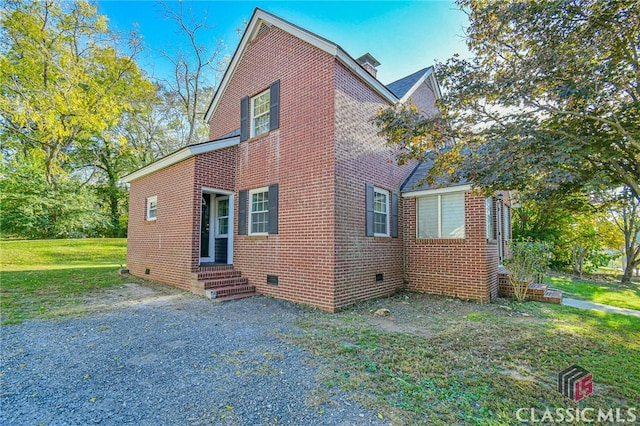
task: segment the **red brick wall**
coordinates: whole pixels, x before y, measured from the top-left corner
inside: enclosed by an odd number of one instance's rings
[[[487,243],[485,227],[485,198],[468,192],[465,195],[465,238],[456,240],[436,239],[416,239],[416,198],[407,198],[403,199],[404,236],[406,264],[407,288],[411,290],[485,302],[497,295],[497,270],[498,260],[497,243]]]
[[[384,237],[366,237],[365,232],[366,211],[365,202],[365,185],[370,184],[392,192],[398,192],[401,185],[412,170],[412,166],[397,167],[391,150],[377,133],[377,129],[370,121],[379,109],[389,105],[340,64],[336,62],[335,71],[336,86],[335,97],[336,167],[335,188],[336,222],[335,227],[336,243],[335,286],[336,308],[352,304],[357,301],[391,294],[403,285],[403,264],[402,229],[400,224],[398,238]],[[376,274],[383,273],[383,281],[376,281]]]
[[[434,116],[440,113],[435,104],[436,99],[436,95],[435,91],[432,87],[429,79],[428,79],[421,84],[411,96],[410,101],[414,103],[418,108],[419,110],[423,110],[427,116]]]
[[[241,143],[238,148],[236,191],[253,189],[277,183],[279,187],[279,234],[264,236],[237,235],[237,222],[234,231],[234,266],[263,294],[309,304],[330,311],[334,311],[334,216],[334,138],[333,134],[334,96],[333,57],[303,41],[284,32],[275,26],[249,43],[211,121],[211,137],[217,137],[238,128],[240,124],[240,99],[245,96],[253,96],[268,88],[273,81],[280,79],[280,128]],[[266,275],[278,275],[279,286],[266,285]]]
[[[195,158],[191,158],[131,182],[130,189],[127,257],[127,266],[133,275],[145,277],[189,290],[192,257],[193,235],[193,194]],[[157,195],[157,219],[153,221],[146,221],[146,198]],[[144,273],[147,268],[151,271],[148,276]]]
[[[231,191],[235,191],[235,173],[238,148],[236,146],[195,156],[195,176],[193,188],[193,210],[191,218],[192,224],[191,270],[195,272],[199,266],[200,252],[201,204],[202,187],[206,187],[210,189],[214,189]]]
[[[186,289],[190,288],[190,273],[196,270],[199,262],[201,190],[202,186],[233,191],[237,146],[196,156],[131,182],[130,193],[127,262],[128,267],[133,275],[145,277],[174,286]],[[146,221],[146,198],[155,195],[158,202],[157,217],[156,221]],[[143,274],[147,268],[151,271],[149,275]]]

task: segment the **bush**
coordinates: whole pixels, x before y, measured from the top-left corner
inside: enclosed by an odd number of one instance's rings
[[[524,301],[529,285],[536,279],[546,273],[550,259],[551,253],[550,248],[547,243],[531,240],[521,240],[519,241],[512,241],[509,245],[511,257],[503,262],[509,271],[509,281],[513,288],[514,295],[518,301]]]

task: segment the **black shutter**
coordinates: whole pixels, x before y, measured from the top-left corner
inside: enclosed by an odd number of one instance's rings
[[[247,203],[248,195],[247,190],[239,190],[238,211],[238,235],[247,235]]]
[[[270,89],[270,125],[269,130],[273,130],[279,128],[280,106],[280,79],[271,84]]]
[[[374,187],[370,184],[366,184],[366,195],[365,199],[366,203],[366,236],[374,236]]]
[[[246,141],[249,137],[249,97],[247,96],[241,99],[240,112],[240,141]]]
[[[268,234],[278,234],[278,184],[273,184],[269,186],[268,193]]]
[[[391,195],[391,231],[390,233],[391,237],[396,238],[398,237],[398,210],[399,196],[397,192],[393,192]]]

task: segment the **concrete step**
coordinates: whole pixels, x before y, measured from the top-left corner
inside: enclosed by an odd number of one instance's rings
[[[237,285],[217,288],[209,290],[205,290],[205,295],[210,298],[213,299],[240,294],[251,293],[255,293],[255,286],[250,285]]]
[[[228,296],[218,297],[212,300],[216,302],[224,302],[234,300],[251,297],[255,296],[257,295],[256,291],[251,293],[241,293]]]
[[[243,277],[237,276],[239,277],[217,279],[211,280],[206,280],[202,281],[204,286],[204,290],[214,289],[224,287],[247,285],[249,280],[245,277]]]

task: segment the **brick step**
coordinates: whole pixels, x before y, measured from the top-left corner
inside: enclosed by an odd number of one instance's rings
[[[204,286],[204,290],[214,289],[224,287],[239,286],[248,284],[248,280],[246,277],[242,277],[238,276],[233,278],[226,278],[211,280],[206,280],[202,281]]]
[[[544,294],[543,297],[542,301],[544,302],[557,304],[561,304],[562,302],[562,298],[563,296],[561,291],[547,289]]]
[[[229,270],[233,270],[233,265],[211,265],[209,266],[199,266],[198,269],[199,272],[206,271],[214,271]]]
[[[223,269],[225,270],[211,271],[201,271],[197,272],[197,277],[198,281],[209,281],[219,279],[232,278],[236,278],[241,276],[241,272],[237,270],[231,269]]]
[[[547,285],[539,283],[533,283],[529,284],[527,294],[533,296],[543,296],[548,287]]]
[[[246,284],[248,285],[237,285],[217,288],[209,290],[205,290],[206,296],[212,299],[216,299],[224,297],[236,295],[241,294],[248,294],[250,293],[255,294],[255,286]]]

